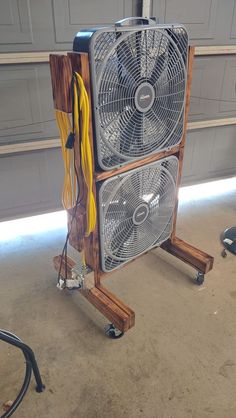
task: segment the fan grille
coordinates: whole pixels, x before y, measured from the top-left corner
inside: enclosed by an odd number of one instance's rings
[[[173,146],[180,142],[183,131],[183,117],[186,79],[186,69],[188,38],[185,29],[181,27],[172,27],[165,29],[154,28],[117,33],[111,32],[100,32],[94,43],[94,54],[96,73],[97,144],[100,163],[103,169],[109,169],[124,163]]]
[[[120,176],[117,176],[107,180],[103,183],[99,191],[100,233],[101,263],[103,271],[109,271],[117,267],[153,247],[159,245],[170,236],[172,228],[172,219],[176,195],[176,182],[178,167],[178,159],[172,156],[165,159],[128,172]]]

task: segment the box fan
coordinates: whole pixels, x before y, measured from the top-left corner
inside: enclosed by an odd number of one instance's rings
[[[186,69],[188,49],[188,37],[185,28],[179,25],[156,25],[153,20],[141,19],[141,25],[127,26],[131,19],[124,19],[112,27],[99,29],[99,28],[83,30],[75,37],[73,48],[74,52],[88,52],[90,61],[93,113],[93,123],[98,165],[106,171],[135,159],[141,158],[161,150],[169,149],[180,142],[183,132],[183,127],[186,79]],[[140,22],[137,18],[132,23]]]
[[[172,230],[172,221],[175,204],[176,194],[176,184],[178,169],[178,159],[173,156],[152,163],[113,177],[108,179],[102,183],[98,193],[98,199],[100,235],[101,263],[102,271],[109,271],[120,266],[153,247],[159,245],[170,237]]]

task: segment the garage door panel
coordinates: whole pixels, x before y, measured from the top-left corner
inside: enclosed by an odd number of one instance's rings
[[[42,192],[40,166],[40,162],[38,158],[31,158],[24,155],[16,155],[9,158],[1,158],[0,170],[1,176],[1,196],[4,196],[4,199],[1,199],[1,209],[9,209],[14,206],[19,207],[29,204],[37,203],[39,199],[39,195],[43,200]]]
[[[220,79],[219,68],[214,69],[211,58],[194,58],[193,74],[191,92],[190,110],[189,117],[190,120],[200,120],[207,119],[211,117],[216,114],[216,109],[217,107],[214,101],[210,101],[205,99],[211,97],[212,89],[216,98],[217,93],[214,85],[216,79]],[[212,70],[215,73],[212,76]],[[218,94],[219,97],[219,91]]]
[[[214,119],[235,116],[236,106],[236,60],[234,57],[220,56],[214,56],[210,57],[195,57],[194,61],[191,93],[190,110],[189,119],[193,121],[198,120]]]
[[[31,17],[30,8],[30,2],[26,0],[1,0],[0,5],[0,44],[28,44],[33,42],[33,37]]]
[[[186,0],[166,0],[166,5],[165,22],[175,22],[175,21],[183,23],[187,28],[191,35],[191,39],[213,39],[216,23],[216,19],[218,3],[218,0],[190,0],[186,2]]]
[[[235,40],[236,38],[236,0],[234,0],[234,6],[232,15],[231,24],[229,27],[230,29],[230,39],[231,39]]]
[[[54,119],[53,103],[52,98],[49,66],[45,63],[40,65],[32,65],[4,66],[0,67],[0,95],[1,99],[0,104],[0,143],[4,144],[13,143],[30,139],[38,139],[49,138],[58,135]]]
[[[152,15],[158,17],[160,22],[165,23],[181,22],[187,27],[189,34],[191,44],[202,45],[215,45],[234,44],[236,35],[235,24],[236,21],[235,0],[229,0],[225,1],[213,0],[153,0],[153,4]]]
[[[214,135],[214,129],[206,129],[202,130],[198,130],[190,131],[187,134],[186,144],[184,157],[183,172],[183,176],[182,183],[190,183],[200,178],[207,177],[209,172],[209,163],[211,156],[212,146]]]
[[[225,59],[224,72],[222,82],[220,98],[218,109],[218,112],[222,114],[223,117],[231,116],[235,116],[236,112],[236,59],[231,58],[229,59]]]
[[[236,173],[236,126],[227,126],[229,127],[224,127],[216,129],[215,130],[214,140],[212,148],[211,161],[210,166],[210,170],[212,174],[224,174],[230,170]]]
[[[81,28],[88,27],[92,27],[96,25],[105,25],[110,24],[126,16],[131,16],[133,11],[133,1],[129,0],[102,0],[95,2],[91,0],[82,1],[84,0],[53,0],[53,10],[55,34],[56,43],[63,43],[67,42],[72,43],[75,35],[79,30]]]
[[[186,145],[184,159],[182,184],[190,184],[196,182],[204,181],[209,179],[220,178],[221,176],[236,175],[236,125],[227,126],[194,130],[187,133]]]
[[[4,138],[8,137],[16,132],[18,134],[23,134],[33,132],[41,133],[40,125],[30,125],[41,118],[41,112],[39,100],[38,74],[36,68],[30,68],[24,67],[20,68],[12,67],[0,68],[0,93],[1,99],[0,126],[1,130],[0,136]],[[12,126],[17,126],[17,129],[12,129]]]
[[[61,158],[60,150],[46,150],[3,157],[0,160],[0,175],[1,179],[0,186],[0,193],[1,197],[0,204],[0,220],[17,217],[21,215],[25,216],[36,212],[40,212],[61,207],[61,192],[63,181],[63,166]]]
[[[137,0],[100,0],[96,1],[88,0],[50,0],[0,0],[0,52],[32,51],[62,50],[67,49],[71,50],[74,37],[80,28],[92,25],[98,25],[110,23],[127,16],[137,15]]]

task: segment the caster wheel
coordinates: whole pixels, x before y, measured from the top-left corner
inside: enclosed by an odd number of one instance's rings
[[[105,333],[108,337],[112,339],[116,339],[120,338],[125,334],[119,330],[112,324],[108,324],[106,328],[105,329]]]
[[[221,255],[224,259],[225,258],[227,257],[227,253],[225,249],[223,249],[221,253]]]
[[[201,272],[197,272],[197,274],[195,278],[195,281],[197,285],[202,285],[204,281],[204,274]]]

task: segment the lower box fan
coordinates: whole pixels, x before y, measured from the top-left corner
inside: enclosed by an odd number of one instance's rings
[[[178,160],[174,155],[105,180],[100,187],[98,193],[98,203],[100,220],[99,224],[101,266],[103,271],[108,272],[120,266],[152,248],[159,245],[170,237],[172,230],[173,216],[176,199],[176,185],[178,169]]]

